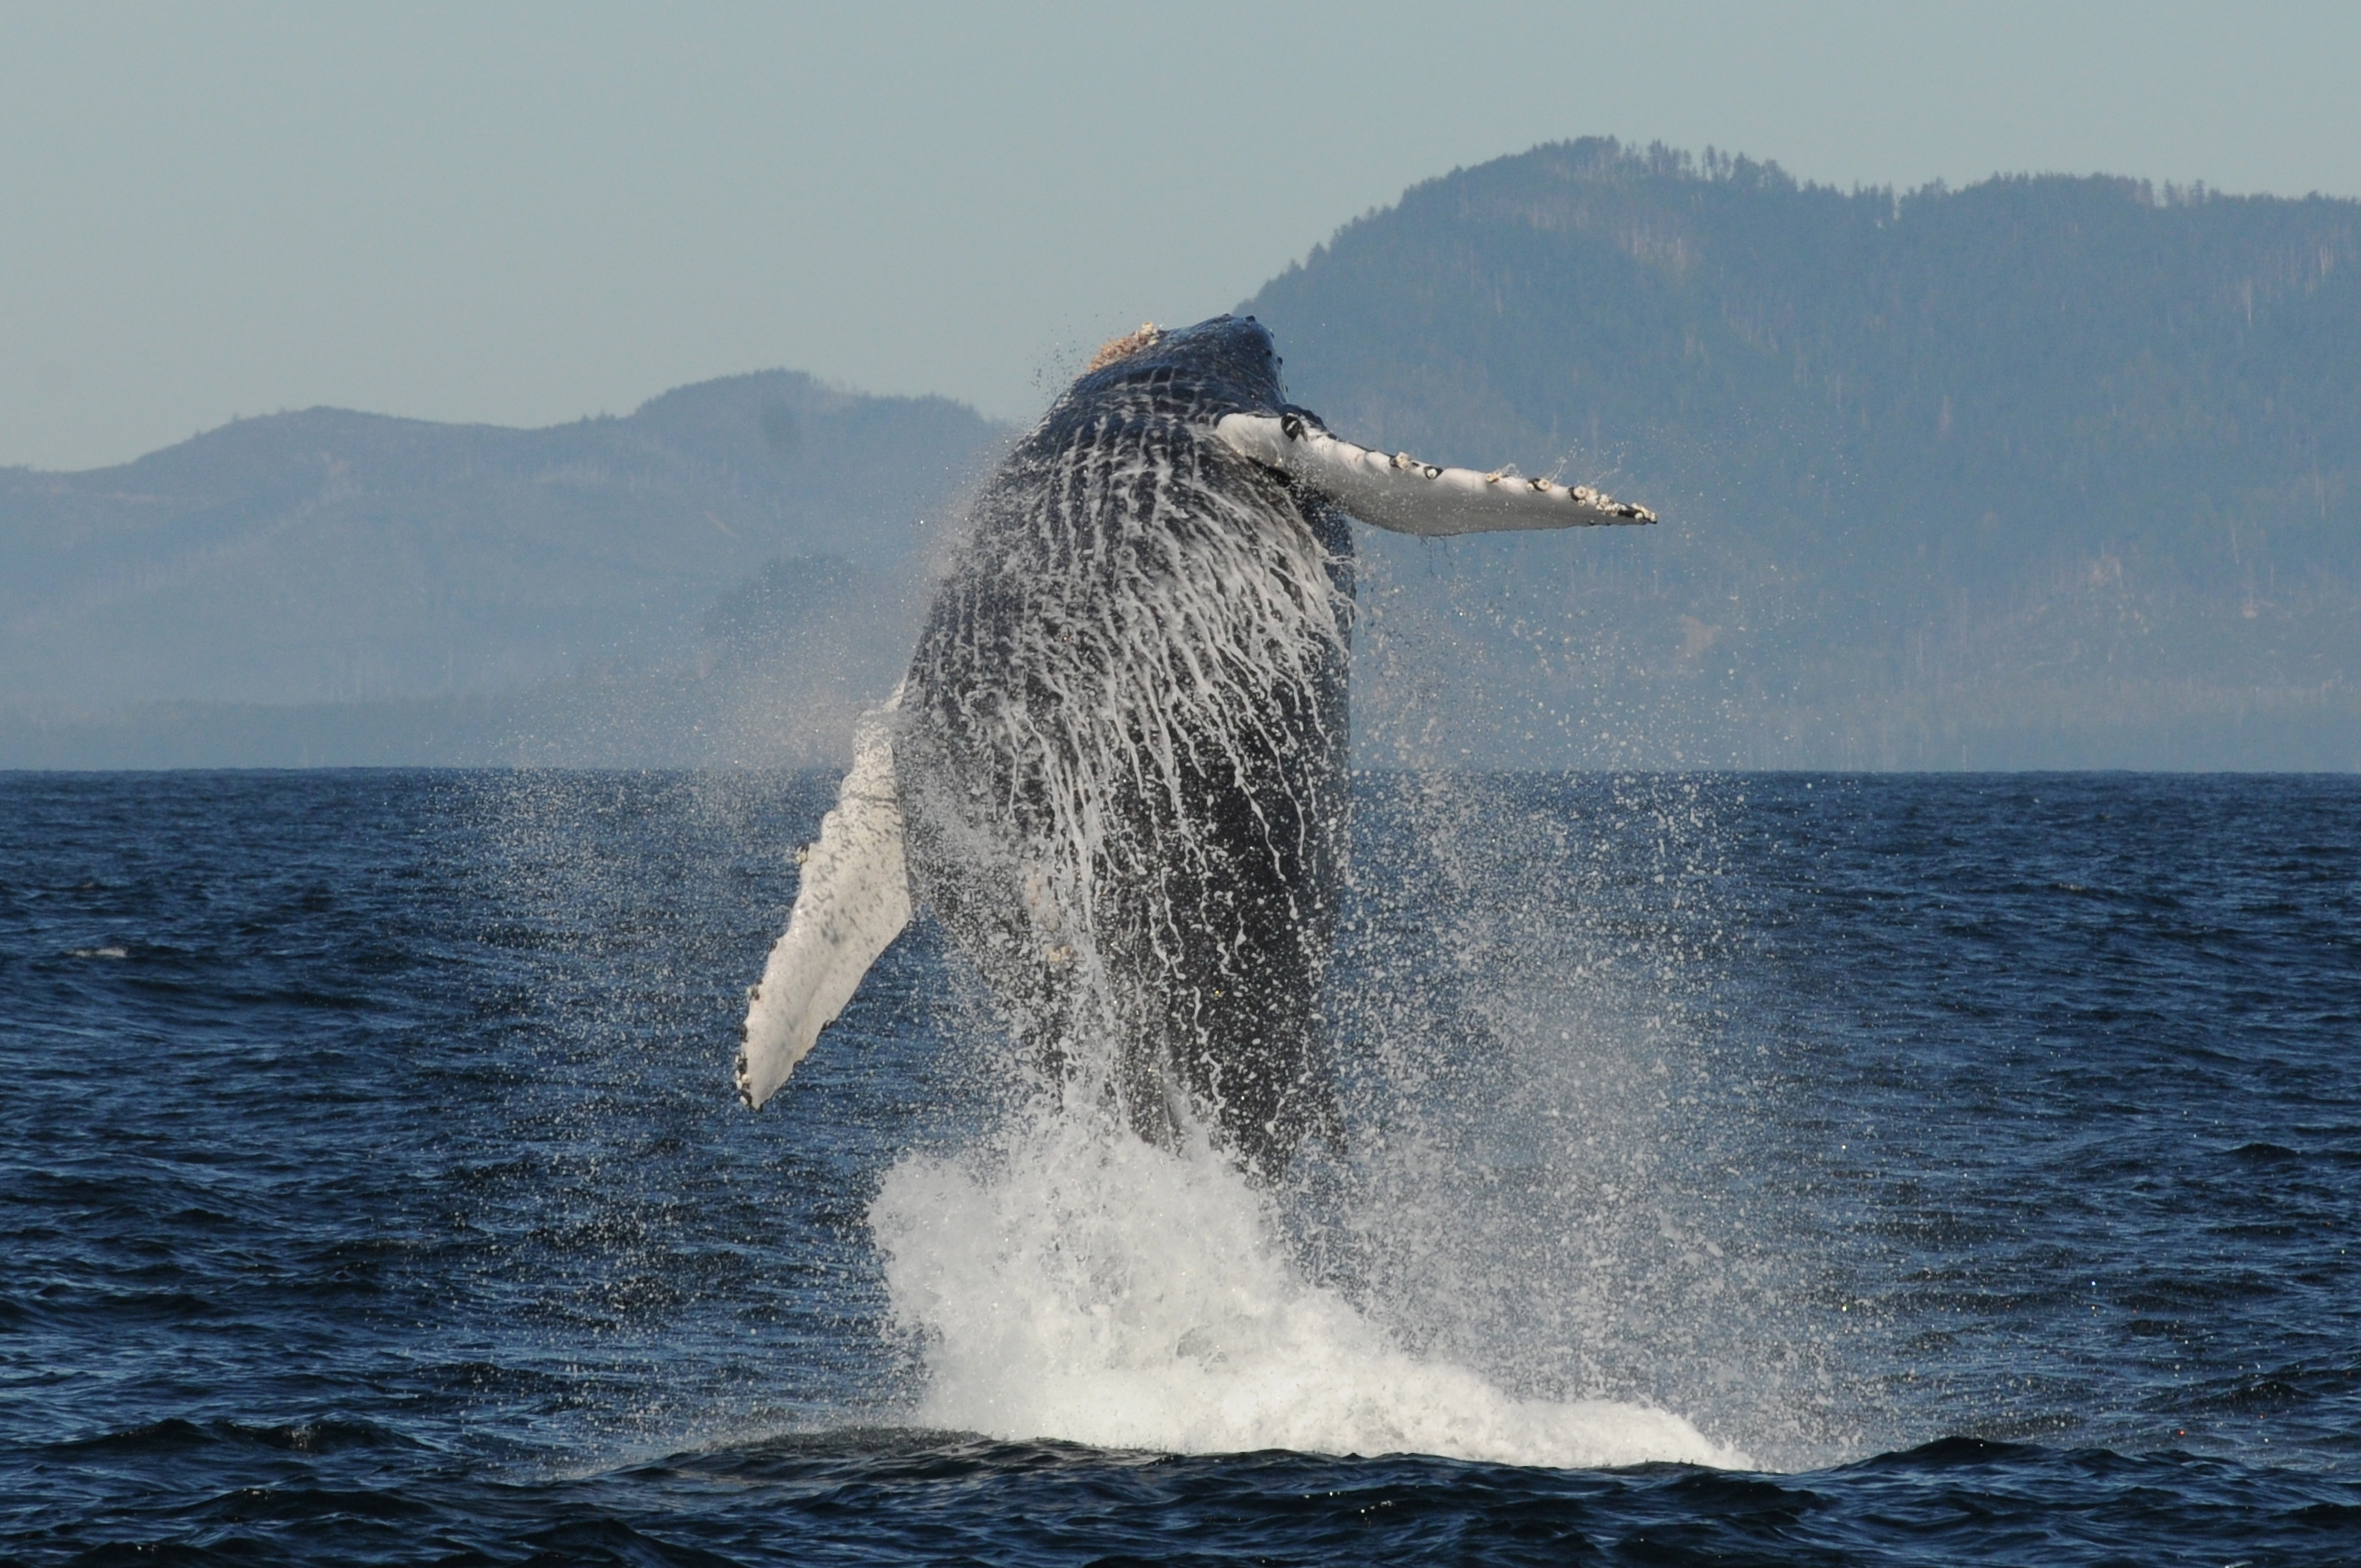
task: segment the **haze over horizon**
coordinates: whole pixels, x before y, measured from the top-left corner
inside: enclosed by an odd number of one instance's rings
[[[944,394],[1003,421],[1026,418],[1094,342],[1145,317],[1179,322],[1228,309],[1357,215],[1450,169],[1584,134],[1743,153],[1824,184],[1912,187],[2016,171],[2108,172],[2252,193],[2361,195],[2361,104],[2343,81],[2361,49],[2361,14],[2332,6],[2089,5],[2064,18],[2030,5],[1915,11],[1490,4],[1452,9],[1202,6],[1183,19],[1121,8],[1038,5],[1016,22],[902,5],[789,15],[741,5],[660,13],[621,6],[368,9],[10,6],[0,17],[0,465],[72,471],[123,462],[243,414],[323,404],[440,421],[539,427],[634,408],[673,386],[780,366],[882,394]]]

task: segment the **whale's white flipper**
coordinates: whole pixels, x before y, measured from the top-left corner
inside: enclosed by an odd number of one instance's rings
[[[1551,481],[1429,465],[1402,453],[1389,455],[1336,438],[1310,417],[1292,412],[1277,416],[1235,412],[1219,419],[1215,433],[1237,452],[1318,490],[1356,519],[1392,531],[1425,536],[1599,525],[1654,523],[1657,517],[1647,509],[1616,500],[1587,487],[1565,488]]]
[[[903,817],[895,786],[890,720],[902,695],[899,686],[882,709],[865,718],[857,732],[853,765],[841,783],[836,806],[824,817],[819,839],[803,851],[800,886],[786,930],[772,948],[760,984],[752,990],[735,1071],[738,1091],[748,1107],[759,1107],[780,1087],[854,993],[870,966],[910,920],[912,910],[905,856]]]

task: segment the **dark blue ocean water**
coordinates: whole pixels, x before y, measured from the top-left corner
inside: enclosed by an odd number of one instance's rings
[[[1173,1384],[1132,1339],[1079,1410],[1174,1437],[1125,1449],[928,1425],[961,1376],[939,1327],[1041,1309],[984,1297],[914,1309],[871,1223],[888,1179],[1013,1135],[1012,1067],[934,935],[914,929],[772,1110],[740,1111],[726,1083],[741,998],[793,896],[792,852],[828,803],[829,779],[397,773],[0,775],[0,1558],[35,1563],[1079,1563],[1094,1561],[2202,1563],[2361,1562],[2361,780],[2128,775],[1369,778],[1356,824],[1355,905],[1334,985],[1354,1138],[1270,1199],[1278,1256],[1411,1365],[1450,1365],[1511,1402],[1601,1399],[1675,1412],[1756,1466],[1587,1469],[1413,1454],[1170,1452],[1212,1416],[1124,1406]],[[1110,1322],[1154,1318],[1113,1281]],[[1363,1374],[1314,1356],[1301,1388]]]

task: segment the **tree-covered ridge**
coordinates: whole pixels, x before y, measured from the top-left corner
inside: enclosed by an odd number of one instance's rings
[[[1521,413],[1586,429],[1595,415],[1608,442],[1684,434],[1720,452],[1733,434],[1779,438],[1866,471],[1982,484],[1996,467],[2040,468],[2091,488],[2234,484],[2349,467],[2361,450],[2361,202],[2165,192],[2129,179],[2007,176],[1960,191],[1841,191],[1795,181],[1774,165],[1589,141],[1543,148],[1414,187],[1393,212],[1358,221],[1257,302],[1273,313],[1313,288],[1333,319],[1342,292],[1425,310],[1365,321],[1364,343],[1379,353],[1411,323]],[[1348,386],[1361,378],[1323,364],[1323,377]]]
[[[1794,701],[1820,713],[1893,698],[1892,664],[1910,649],[1956,691],[2014,680],[2046,636],[2045,663],[2078,663],[2082,683],[2116,679],[2129,633],[2093,629],[2092,590],[2171,636],[2173,669],[2210,691],[2341,680],[2356,644],[2348,621],[2361,595],[2361,202],[2223,195],[2112,178],[2002,177],[1963,190],[1850,191],[1797,181],[1773,164],[1589,140],[1541,148],[1413,187],[1396,207],[1353,223],[1248,303],[1288,345],[1296,395],[1344,427],[1463,461],[1527,454],[1616,484],[1694,526],[1647,547],[1698,602],[1656,606],[1663,628],[1738,598],[1763,704]]]

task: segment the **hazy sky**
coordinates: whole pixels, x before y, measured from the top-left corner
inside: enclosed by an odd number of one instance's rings
[[[1648,4],[969,5],[30,5],[0,0],[0,463],[70,468],[119,461],[243,414],[324,403],[436,419],[538,424],[630,408],[675,384],[782,365],[876,391],[942,391],[1008,419],[1031,414],[1083,347],[1144,319],[1182,323],[1231,306],[1349,219],[1449,169],[1582,134],[1741,151],[1834,184],[1971,182],[1998,170],[2116,171],[2242,192],[2361,193],[2361,5],[1709,5]]]

